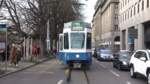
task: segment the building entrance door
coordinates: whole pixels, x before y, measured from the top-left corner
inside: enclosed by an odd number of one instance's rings
[[[148,22],[144,24],[144,40],[145,38],[144,42],[145,46],[146,49],[150,49],[150,22]]]

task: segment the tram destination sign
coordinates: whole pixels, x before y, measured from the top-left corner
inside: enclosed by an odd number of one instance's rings
[[[76,22],[72,22],[72,31],[84,31],[84,23],[79,21],[74,21]]]
[[[72,21],[64,24],[64,28],[71,28],[71,31],[84,31],[85,28],[91,29],[91,25],[92,24],[81,21],[77,21],[79,20],[75,21]]]

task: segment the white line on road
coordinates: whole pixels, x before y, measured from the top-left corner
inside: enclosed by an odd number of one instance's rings
[[[63,82],[63,80],[60,80],[56,83],[58,84],[62,84]]]
[[[100,62],[95,59],[93,59],[96,63],[105,69],[106,69],[106,66],[102,65],[104,64],[100,64]]]
[[[126,84],[133,84],[129,81],[126,81]]]
[[[99,65],[105,69],[107,69],[105,68],[107,67],[102,64],[97,63],[99,64]]]
[[[121,76],[114,71],[112,70],[109,71],[117,77],[119,77]]]

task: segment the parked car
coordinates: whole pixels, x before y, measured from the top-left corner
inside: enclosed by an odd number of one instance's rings
[[[114,58],[112,53],[111,50],[105,49],[100,49],[98,53],[97,54],[97,59],[103,61],[101,60],[108,61],[112,61]]]
[[[129,63],[130,59],[131,56],[129,51],[120,51],[119,53],[115,54],[113,62],[113,67],[114,67],[120,70],[123,69],[127,69],[128,71],[129,67]]]
[[[138,51],[134,52],[131,58],[130,63],[130,76],[133,78],[137,77],[137,73],[138,74],[145,76],[148,80],[147,79],[148,84],[150,84],[150,50],[136,50]]]

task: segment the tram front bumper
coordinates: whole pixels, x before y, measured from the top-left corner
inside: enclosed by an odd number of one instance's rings
[[[86,63],[91,64],[92,58],[92,57],[91,53],[68,53],[66,56],[66,61],[70,63],[70,62],[77,63]]]

